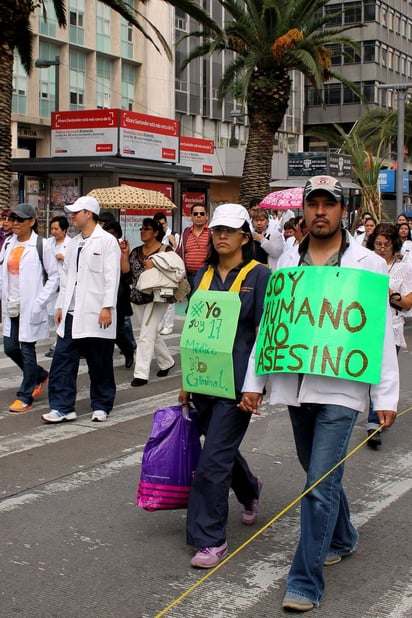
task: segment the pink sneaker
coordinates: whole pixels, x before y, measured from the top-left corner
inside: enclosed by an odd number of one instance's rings
[[[215,567],[220,562],[227,556],[228,550],[227,541],[224,544],[218,547],[207,547],[199,549],[191,561],[191,567],[202,568],[207,569]]]
[[[244,505],[241,511],[241,520],[244,525],[252,525],[256,523],[258,516],[258,510],[259,496],[258,498],[252,499],[249,503]],[[257,477],[258,487],[258,495],[260,495],[263,484],[262,478]]]

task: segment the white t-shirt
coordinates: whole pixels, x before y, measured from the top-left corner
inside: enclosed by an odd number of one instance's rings
[[[7,264],[8,278],[8,291],[9,289],[8,300],[11,301],[20,302],[19,274],[21,258],[26,247],[28,246],[30,239],[23,242],[16,241],[14,246],[9,255]]]

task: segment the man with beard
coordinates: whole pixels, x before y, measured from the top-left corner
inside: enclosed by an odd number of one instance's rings
[[[320,479],[324,479],[301,499],[301,531],[300,538],[287,580],[283,609],[305,612],[319,605],[324,589],[323,567],[336,564],[356,550],[359,534],[350,519],[349,507],[342,484],[343,465],[336,466],[346,455],[351,434],[359,413],[366,409],[371,395],[381,427],[389,427],[395,421],[399,389],[398,367],[389,311],[387,307],[383,336],[383,349],[380,382],[376,384],[310,373],[285,373],[273,371],[270,375],[270,403],[287,405],[292,425],[298,458],[307,475],[305,490]],[[304,191],[304,218],[309,232],[298,246],[294,246],[279,259],[278,268],[294,268],[302,266],[343,267],[386,274],[385,262],[355,241],[341,225],[346,212],[341,183],[331,176],[315,176],[307,181]],[[239,407],[246,412],[256,413],[268,375],[255,376],[255,353],[252,352],[243,388],[243,396]]]

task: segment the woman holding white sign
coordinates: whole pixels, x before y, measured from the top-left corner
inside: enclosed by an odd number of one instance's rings
[[[253,259],[254,247],[249,216],[245,208],[237,204],[225,204],[216,208],[210,227],[212,234],[206,265],[197,275],[195,281],[195,292],[191,298],[181,342],[183,388],[178,399],[185,404],[192,400],[199,413],[200,425],[205,441],[191,490],[187,515],[187,542],[198,549],[190,564],[198,568],[213,568],[227,555],[226,529],[228,514],[228,495],[231,486],[242,507],[241,520],[244,525],[252,525],[257,521],[259,495],[263,482],[252,473],[238,449],[247,429],[250,417],[238,408],[244,376],[262,313],[265,292],[270,270]]]

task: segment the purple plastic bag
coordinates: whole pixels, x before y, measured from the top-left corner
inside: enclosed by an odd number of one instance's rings
[[[197,411],[189,407],[178,405],[157,410],[154,415],[150,437],[144,448],[141,471],[141,476],[137,493],[137,505],[145,510],[152,511],[164,509],[178,509],[187,507],[191,483],[197,466],[201,450],[197,417]]]

